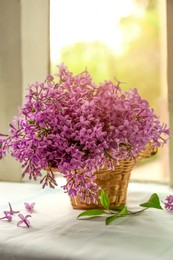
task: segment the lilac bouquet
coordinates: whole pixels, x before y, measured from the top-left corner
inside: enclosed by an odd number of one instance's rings
[[[97,85],[93,82],[90,74],[86,70],[78,75],[73,75],[64,64],[60,65],[56,81],[52,75],[48,75],[44,82],[29,85],[28,93],[26,96],[25,101],[19,112],[19,116],[15,117],[9,129],[10,135],[1,134],[0,139],[0,159],[8,152],[19,161],[24,169],[23,176],[28,174],[30,179],[36,180],[39,176],[44,187],[49,185],[52,189],[56,184],[55,171],[61,172],[67,180],[66,185],[62,187],[72,196],[81,195],[83,200],[87,195],[94,203],[96,194],[99,188],[96,184],[94,172],[106,166],[111,169],[122,160],[135,160],[140,152],[145,149],[146,145],[151,142],[154,147],[163,146],[167,141],[169,137],[169,130],[165,124],[161,124],[159,118],[150,107],[147,101],[140,96],[136,88],[123,92],[119,81],[115,84],[109,80]],[[46,169],[47,173],[43,175],[42,170]]]

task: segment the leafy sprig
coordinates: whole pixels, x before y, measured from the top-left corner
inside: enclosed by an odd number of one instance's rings
[[[148,209],[148,208],[163,209],[160,204],[160,201],[158,195],[155,193],[152,194],[148,200],[148,201],[145,202],[140,204],[139,206],[143,208],[137,211],[130,211],[125,204],[120,205],[113,209],[110,208],[110,201],[106,193],[102,190],[101,193],[100,200],[101,206],[102,204],[103,209],[93,209],[87,210],[79,214],[77,218],[83,219],[87,217],[88,218],[98,217],[103,216],[101,217],[106,217],[105,222],[106,226],[107,225],[111,223],[115,220],[120,217],[123,217],[129,215],[137,215]],[[106,216],[109,215],[108,217]]]

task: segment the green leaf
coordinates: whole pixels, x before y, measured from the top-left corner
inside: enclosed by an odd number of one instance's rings
[[[103,189],[101,192],[101,196],[100,200],[101,204],[105,209],[109,209],[110,203],[110,201],[107,195],[104,191]]]
[[[120,212],[118,215],[119,216],[127,215],[128,214],[128,210],[126,206],[124,206],[124,207]]]
[[[153,193],[147,202],[140,204],[141,208],[142,207],[150,208],[163,209],[160,204],[160,201],[158,195],[155,193]]]
[[[118,214],[116,215],[111,216],[107,218],[106,219],[106,225],[108,225],[116,219],[118,218]]]
[[[95,216],[102,215],[104,212],[104,210],[94,209],[89,209],[91,210],[87,210],[79,214],[77,218],[79,218],[85,216]]]
[[[128,211],[126,206],[124,206],[124,207],[118,214],[111,216],[106,219],[106,225],[110,224],[112,222],[119,217],[123,216],[128,214]]]

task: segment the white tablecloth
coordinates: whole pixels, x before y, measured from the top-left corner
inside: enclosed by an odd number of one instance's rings
[[[68,196],[59,188],[42,190],[41,185],[30,183],[10,183],[0,182],[0,216],[3,216],[3,211],[8,209],[8,201],[12,204],[14,210],[18,210],[25,215],[26,213],[24,206],[24,202],[35,202],[35,210],[32,215],[30,228],[17,227],[18,217],[16,213],[11,223],[4,220],[0,220],[0,260],[30,260],[39,259],[44,260],[61,259],[92,260],[96,259],[101,260],[138,260],[173,259],[173,213],[170,213],[165,210],[160,210],[150,209],[137,216],[120,218],[111,224],[106,226],[103,219],[81,220],[77,220],[76,217],[81,211],[72,209]],[[163,201],[167,195],[173,193],[167,186],[161,185],[145,184],[129,183],[127,204],[129,209],[136,209],[139,204],[147,200],[152,193],[156,192]]]

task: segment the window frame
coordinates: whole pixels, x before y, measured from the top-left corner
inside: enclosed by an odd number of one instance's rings
[[[172,17],[173,9],[173,1],[171,0],[166,0],[166,38],[167,42],[166,46],[167,48],[166,52],[167,66],[166,70],[167,72],[167,82],[168,102],[168,109],[169,121],[169,125],[170,129],[173,129],[173,89],[172,85],[173,79],[173,71],[172,73],[173,67],[173,32],[172,28],[173,22],[173,15]],[[170,138],[169,143],[169,171],[170,181],[169,183],[172,188],[173,186],[173,138]]]

